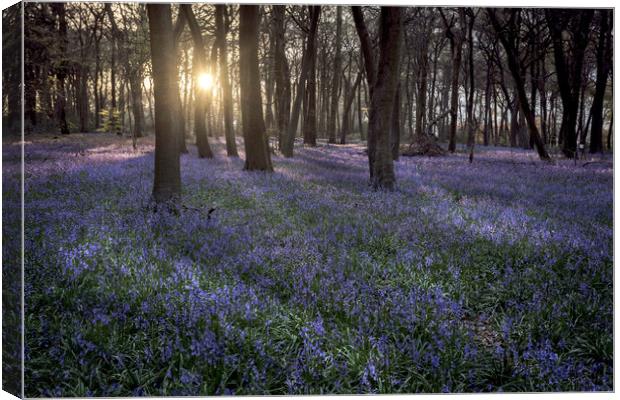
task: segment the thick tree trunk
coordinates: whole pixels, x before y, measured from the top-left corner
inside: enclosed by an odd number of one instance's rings
[[[400,112],[401,104],[401,93],[400,84],[398,84],[395,95],[394,102],[392,109],[391,124],[390,132],[391,148],[392,159],[395,161],[399,160],[400,150],[401,124]]]
[[[569,59],[566,58],[564,47],[564,30],[562,25],[563,17],[551,9],[546,9],[545,14],[553,44],[555,64],[563,106],[561,131],[562,141],[562,151],[569,159],[576,156],[576,130],[579,102],[579,92],[582,80],[582,70],[585,51],[588,42],[589,26],[593,16],[593,10],[571,10],[571,15],[579,20],[572,33],[572,53]]]
[[[612,10],[600,10],[600,26],[599,41],[597,49],[597,72],[594,97],[590,115],[592,116],[591,136],[589,153],[601,152],[603,149],[603,109],[604,99],[610,67],[612,43],[611,39],[610,30],[612,19]]]
[[[149,21],[155,107],[155,130],[156,134],[155,151],[155,166],[153,196],[156,202],[170,201],[181,194],[180,166],[178,140],[178,126],[175,122],[174,114],[177,110],[178,104],[178,89],[175,46],[174,45],[170,4],[147,4],[147,10]]]
[[[392,153],[390,143],[390,129],[391,119],[398,82],[401,45],[402,39],[402,9],[398,7],[381,7],[379,44],[380,54],[375,84],[371,92],[371,100],[368,136],[373,138],[375,143],[374,156],[370,156],[373,149],[369,148],[369,163],[373,171],[371,177],[372,186],[376,189],[384,189],[389,190],[393,189],[395,182]]]
[[[244,169],[251,170],[273,171],[263,117],[258,58],[258,46],[260,15],[258,6],[248,5],[240,5],[239,46],[240,52],[239,59],[240,73],[241,105],[242,123],[246,157]]]

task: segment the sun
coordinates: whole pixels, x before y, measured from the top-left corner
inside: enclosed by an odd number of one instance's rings
[[[210,73],[201,73],[198,77],[198,84],[200,89],[204,90],[208,90],[212,88],[213,84],[213,79]]]

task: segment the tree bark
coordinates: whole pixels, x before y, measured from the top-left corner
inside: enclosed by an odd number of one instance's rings
[[[374,189],[392,190],[395,183],[395,177],[393,165],[393,160],[390,143],[390,123],[395,100],[398,80],[402,34],[402,9],[398,7],[381,7],[379,47],[380,54],[376,77],[371,94],[371,99],[368,136],[374,143],[374,153],[369,146],[369,165],[371,169],[371,183]],[[372,61],[373,57],[369,60],[366,55],[371,49],[364,46],[363,31],[367,32],[365,25],[359,26],[356,20],[356,27],[362,43],[362,51],[365,55],[365,62]],[[374,68],[367,65],[367,74],[371,75]],[[366,42],[367,47],[370,42]]]
[[[604,99],[610,67],[611,52],[612,48],[611,33],[611,24],[613,16],[611,10],[600,10],[600,29],[596,60],[597,64],[597,72],[595,88],[595,92],[591,109],[592,124],[591,128],[590,153],[602,152],[603,148],[603,109]]]
[[[177,110],[178,94],[178,89],[175,48],[173,38],[172,22],[170,4],[147,4],[147,10],[149,22],[155,105],[155,130],[156,134],[155,149],[155,166],[153,196],[156,202],[165,202],[173,199],[181,194],[180,164],[178,141],[178,126],[175,122],[174,114]]]
[[[288,131],[282,148],[282,152],[285,157],[292,157],[294,150],[294,142],[297,130],[301,108],[302,101],[305,96],[305,89],[307,77],[312,63],[311,56],[314,52],[316,44],[316,36],[320,13],[320,6],[311,6],[312,11],[311,24],[306,43],[306,48],[302,57],[302,62],[300,74],[290,119],[287,129]]]
[[[58,41],[61,61],[57,69],[56,75],[57,79],[56,84],[56,100],[55,111],[58,127],[61,134],[69,134],[69,128],[66,119],[66,94],[65,81],[67,74],[67,62],[66,58],[67,40],[67,27],[65,7],[65,3],[52,3],[51,6],[55,13],[58,19]]]
[[[330,113],[327,128],[329,140],[328,138],[329,143],[336,143],[336,120],[338,113],[338,105],[340,88],[339,88],[342,63],[341,49],[342,35],[342,6],[337,6],[335,49],[334,63],[332,73],[331,98]]]
[[[566,157],[572,158],[576,156],[576,146],[577,142],[576,131],[579,101],[579,91],[581,87],[584,55],[588,40],[589,26],[593,16],[593,9],[579,10],[558,10],[546,9],[545,14],[553,44],[555,64],[563,107],[560,134],[562,138],[562,150]],[[573,52],[567,60],[564,48],[563,39],[565,28],[564,24],[566,15],[570,18],[579,18],[578,24],[572,30],[572,44]]]
[[[224,123],[227,154],[230,157],[237,157],[238,153],[237,149],[233,121],[233,112],[232,89],[229,77],[228,59],[228,55],[226,37],[227,28],[224,23],[224,14],[226,5],[216,4],[216,33],[218,42],[220,75],[220,84],[222,87],[222,91],[224,114]]]
[[[349,80],[345,92],[345,98],[343,108],[343,115],[341,128],[340,135],[340,144],[346,144],[346,136],[350,133],[351,127],[350,123],[351,119],[351,109],[352,103],[355,97],[355,93],[361,81],[362,77],[362,73],[358,71],[358,73],[352,87]]]
[[[316,57],[317,53],[315,44],[312,48],[312,53],[308,55],[310,57],[309,61],[310,65],[307,77],[305,94],[306,93],[305,113],[303,135],[305,145],[312,146],[316,146],[317,115],[316,114]]]
[[[512,35],[516,34],[515,30],[508,29],[508,34],[503,29],[493,9],[487,9],[488,16],[505,49],[507,58],[508,66],[512,74],[518,96],[520,108],[527,122],[530,135],[541,160],[550,160],[550,157],[546,150],[545,146],[540,137],[534,116],[529,104],[525,90],[525,86],[523,78],[521,74],[521,68],[517,50],[514,46],[514,38],[506,35]],[[514,20],[514,13],[511,17],[511,21]],[[513,10],[512,12],[519,12]]]
[[[263,117],[259,71],[258,54],[259,22],[260,22],[259,7],[251,5],[240,5],[239,40],[240,55],[239,56],[242,123],[246,157],[244,169],[251,170],[273,171]]]
[[[391,149],[392,159],[395,161],[399,160],[400,150],[401,124],[400,112],[401,104],[401,93],[400,84],[398,84],[395,95],[394,103],[392,109],[391,126],[390,131]]]
[[[199,158],[212,158],[213,154],[208,140],[206,118],[208,89],[197,86],[196,88],[194,108],[194,129]],[[192,73],[196,82],[198,77],[201,73],[207,73],[204,63],[207,58],[205,46],[201,31],[190,4],[181,4],[181,10],[189,26],[194,44],[194,51],[192,65]]]
[[[464,36],[462,27],[456,34],[452,30],[452,25],[448,22],[440,8],[440,12],[446,28],[446,33],[450,42],[451,54],[452,54],[451,73],[451,91],[450,104],[451,118],[449,130],[449,141],[448,150],[452,153],[454,153],[456,149],[456,131],[458,119],[459,78],[461,66],[462,52],[462,47],[464,40]],[[463,24],[464,20],[459,22]]]

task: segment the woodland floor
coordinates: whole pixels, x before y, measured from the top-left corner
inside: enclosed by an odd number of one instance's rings
[[[274,157],[275,174],[242,171],[243,160],[226,158],[223,143],[214,143],[215,159],[197,159],[195,146],[181,158],[184,206],[179,214],[154,211],[149,203],[153,171],[153,143],[146,138],[136,153],[128,140],[105,134],[71,135],[67,137],[28,136],[25,145],[25,202],[26,396],[71,396],[414,392],[612,390],[613,343],[612,252],[613,165],[607,160],[586,165],[564,160],[551,165],[538,161],[533,151],[478,147],[473,165],[464,154],[432,158],[403,158],[396,163],[397,191],[373,192],[367,183],[367,159],[360,145],[296,148],[296,158]],[[19,237],[19,145],[3,143],[4,238]],[[4,247],[4,263],[17,259],[19,248]]]

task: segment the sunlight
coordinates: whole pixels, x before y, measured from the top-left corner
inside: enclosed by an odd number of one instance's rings
[[[209,90],[213,85],[213,79],[211,74],[207,73],[203,73],[199,75],[198,80],[198,84],[201,90]]]

